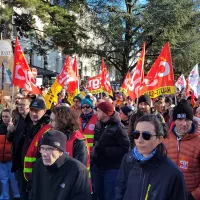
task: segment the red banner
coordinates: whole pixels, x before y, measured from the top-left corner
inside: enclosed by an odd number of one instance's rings
[[[67,56],[62,70],[58,76],[57,78],[60,85],[63,86],[67,85],[69,82],[74,81],[78,79],[76,76],[75,72],[74,72],[70,63],[70,58],[71,57]]]
[[[75,55],[74,62],[72,68],[76,76],[76,80],[74,81],[70,81],[67,88],[68,98],[68,100],[71,104],[73,100],[73,99],[79,92],[79,88],[78,73],[78,69],[77,64],[76,57]]]
[[[93,94],[97,94],[103,92],[102,86],[101,83],[102,74],[99,74],[99,75],[89,78],[88,77],[86,89],[91,93]]]
[[[109,74],[106,67],[103,58],[102,60],[102,73],[101,71],[102,75],[102,79],[101,79],[103,91],[109,95],[113,96],[112,90],[109,79]]]
[[[174,76],[172,63],[170,50],[169,43],[166,43],[159,56],[144,79],[140,88],[140,95],[147,93],[151,98],[155,98],[163,94],[172,94],[176,92],[174,80]]]
[[[133,84],[131,75],[129,71],[128,71],[122,85],[120,89],[120,92],[122,92],[127,96],[129,96],[128,92],[129,94],[130,92],[130,88]]]
[[[17,37],[16,38],[15,48],[14,55],[14,64],[13,75],[12,84],[21,88],[23,88],[27,90],[29,92],[35,94],[40,94],[42,93],[40,89],[36,86],[34,77],[30,68],[29,67],[24,54],[21,47]]]

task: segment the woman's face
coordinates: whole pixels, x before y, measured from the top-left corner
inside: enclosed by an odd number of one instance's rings
[[[156,134],[154,125],[152,123],[144,121],[145,122],[138,122],[136,126],[136,130],[140,132],[140,135],[138,139],[134,139],[136,146],[139,152],[145,157],[149,156],[156,147],[163,141],[163,137],[159,137],[155,136]],[[142,132],[143,132],[146,131],[153,135],[149,140],[145,140],[142,136]]]
[[[50,116],[50,124],[52,128],[53,129],[57,129],[56,115],[52,112]]]

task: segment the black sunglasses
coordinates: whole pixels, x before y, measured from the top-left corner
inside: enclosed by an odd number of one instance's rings
[[[152,136],[159,136],[157,135],[151,135],[151,133],[147,131],[144,131],[140,133],[139,131],[135,130],[131,133],[133,134],[133,139],[138,139],[140,136],[141,133],[144,140],[150,140]]]
[[[88,109],[92,106],[87,105],[89,106],[84,106],[80,107],[83,109],[87,108]]]

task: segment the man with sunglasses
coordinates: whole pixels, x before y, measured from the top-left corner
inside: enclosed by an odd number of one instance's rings
[[[39,143],[39,151],[41,154],[41,158],[36,161],[34,165],[32,176],[32,187],[30,200],[84,200],[90,200],[90,188],[88,176],[88,172],[86,168],[82,163],[77,160],[72,158],[65,153],[67,136],[63,133],[59,131],[55,130],[49,130],[44,134]]]
[[[97,117],[98,121],[95,127],[94,142],[95,146],[93,148],[91,157],[92,157],[93,166],[92,173],[92,178],[94,189],[95,194],[99,200],[114,200],[114,193],[116,180],[123,156],[128,152],[129,148],[129,139],[126,131],[123,125],[119,116],[119,113],[114,110],[114,105],[109,102],[102,102],[97,105]]]
[[[200,164],[199,160],[200,156],[200,130],[197,124],[193,120],[193,109],[185,99],[182,99],[174,109],[173,114],[173,121],[174,121],[171,125],[170,129],[170,133],[168,139],[165,139],[164,143],[166,147],[169,156],[172,160],[179,168],[183,172],[187,188],[188,196],[188,200],[196,200],[200,199]]]
[[[88,144],[90,148],[90,152],[91,152],[94,142],[94,131],[95,125],[97,122],[97,117],[95,113],[94,115],[93,106],[93,101],[89,98],[91,97],[87,96],[81,102],[81,106],[82,112],[80,116],[80,120],[82,131],[88,142]]]

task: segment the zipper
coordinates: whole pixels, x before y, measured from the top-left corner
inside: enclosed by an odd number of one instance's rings
[[[177,136],[177,153],[178,151],[177,158],[177,165],[179,165],[179,162],[178,164],[179,160],[180,148],[180,144],[181,138],[178,138]]]
[[[143,195],[143,191],[145,179],[145,173],[143,173],[143,169],[141,169],[141,174],[144,174],[143,178],[142,183],[141,193],[140,200],[144,200],[143,199],[142,197],[143,197],[142,193]]]

